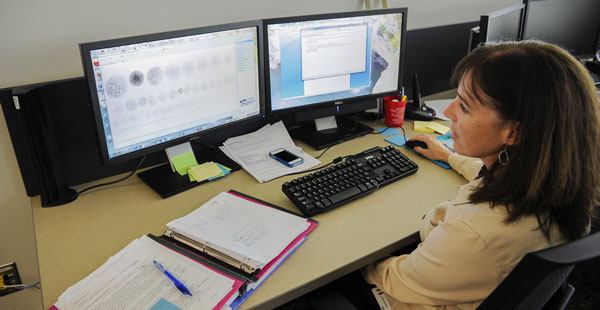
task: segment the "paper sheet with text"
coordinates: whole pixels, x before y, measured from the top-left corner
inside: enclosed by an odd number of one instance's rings
[[[223,144],[220,149],[260,182],[265,182],[290,173],[299,172],[317,166],[321,162],[311,156],[295,145],[281,121],[272,125],[267,125],[252,133],[228,139]],[[269,152],[278,148],[284,148],[298,156],[303,158],[304,162],[297,166],[290,168],[277,161],[269,156]]]

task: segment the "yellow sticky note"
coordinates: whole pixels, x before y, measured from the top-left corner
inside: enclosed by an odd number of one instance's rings
[[[198,165],[193,152],[187,152],[171,158],[171,160],[174,166],[176,171],[181,175],[186,175],[189,169],[193,166],[194,166]]]
[[[434,130],[427,127],[431,122],[419,121],[415,121],[414,124],[413,130],[415,131],[422,132],[432,133],[436,132]]]
[[[213,162],[207,162],[197,166],[191,167],[190,172],[194,178],[198,181],[202,181],[207,179],[212,178],[223,173],[223,171]]]
[[[442,135],[447,134],[450,129],[450,128],[441,124],[433,122],[430,122],[427,126],[427,128],[431,129],[438,133]]]

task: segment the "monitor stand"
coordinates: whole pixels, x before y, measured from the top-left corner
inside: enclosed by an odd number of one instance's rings
[[[181,176],[179,173],[173,171],[169,162],[161,165],[144,171],[137,174],[137,176],[163,198],[167,198],[179,193],[205,183],[209,181],[194,182],[190,181],[188,175]],[[212,161],[223,165],[231,169],[231,172],[238,170],[242,167],[232,160],[220,150],[217,148],[211,148],[207,146],[191,142],[196,160],[199,164]]]
[[[342,117],[332,117],[314,120],[315,122],[309,122],[293,129],[289,132],[293,138],[297,139],[318,150],[323,149],[370,133],[374,130],[366,125],[362,124],[355,120]],[[325,125],[325,128],[321,128],[322,123],[333,125],[335,124],[335,127]]]

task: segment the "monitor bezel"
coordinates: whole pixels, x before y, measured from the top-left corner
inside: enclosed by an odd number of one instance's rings
[[[527,5],[525,4],[517,4],[512,6],[508,7],[480,16],[480,22],[479,43],[483,43],[488,42],[489,23],[490,21],[514,12],[520,10],[521,12],[519,24],[518,36],[517,41],[522,40],[523,36],[527,9],[526,11]]]
[[[590,53],[575,53],[570,50],[568,50],[572,55],[578,59],[584,59],[594,57],[600,50],[600,18],[596,30],[596,41],[589,44],[592,45],[593,43],[592,49],[594,50]],[[527,31],[527,27],[529,22],[530,8],[530,3],[532,2],[543,1],[541,0],[523,0],[523,4],[526,6],[525,11],[525,20],[524,24],[522,28],[521,39],[524,39]],[[563,48],[568,49],[568,46]]]
[[[342,102],[341,106],[355,104],[361,104],[370,99],[380,98],[391,95],[397,94],[401,91],[403,83],[404,65],[406,45],[407,11],[409,9],[405,8],[394,8],[373,10],[345,12],[298,16],[264,19],[263,22],[263,31],[264,53],[265,95],[267,108],[270,114],[276,116],[300,112],[308,112],[311,110],[333,108],[337,106]],[[292,107],[283,109],[273,110],[271,102],[271,92],[268,45],[268,26],[274,24],[278,24],[329,19],[390,14],[397,14],[402,13],[402,18],[400,46],[399,74],[397,88],[392,91],[381,93],[358,96],[344,99],[324,101],[305,105],[298,107]],[[322,116],[315,115],[314,118],[318,118]],[[352,111],[355,109],[348,109]]]
[[[183,143],[194,140],[200,140],[205,136],[220,130],[250,123],[266,117],[267,111],[265,101],[264,81],[263,28],[263,24],[261,20],[248,21],[202,27],[125,37],[79,44],[85,79],[87,80],[100,150],[102,163],[106,166],[136,158],[162,150]],[[91,50],[99,49],[166,39],[246,28],[256,28],[257,42],[257,59],[259,99],[259,114],[208,129],[182,137],[111,158],[109,157],[107,143],[104,131],[94,75],[90,53]]]

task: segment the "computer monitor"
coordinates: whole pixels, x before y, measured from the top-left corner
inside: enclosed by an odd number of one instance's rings
[[[295,122],[299,123],[316,119],[315,123],[306,123],[292,129],[290,134],[317,149],[321,149],[346,140],[371,132],[371,128],[352,120],[338,118],[336,123],[335,116],[363,111],[377,106],[376,99],[391,94],[397,94],[401,90],[406,28],[407,8],[402,8],[387,9],[270,19],[264,21],[265,41],[265,61],[268,66],[266,71],[267,99],[269,110],[273,115],[293,114]]]
[[[205,136],[230,130],[243,122],[263,117],[265,113],[264,97],[262,83],[262,56],[261,52],[262,22],[254,21],[168,32],[80,44],[83,64],[91,95],[92,107],[100,143],[100,150],[104,165],[138,157],[196,139],[201,140]],[[195,185],[186,177],[172,172],[169,164],[159,169],[165,173],[155,173],[156,183],[169,187],[170,179],[179,184],[169,190],[173,194]]]
[[[481,15],[478,36],[478,40],[471,40],[470,47],[471,50],[475,48],[479,43],[488,42],[513,41],[519,41],[521,38],[522,30],[524,23],[526,4],[518,4],[513,6],[498,10],[488,14]]]
[[[591,57],[598,51],[600,24],[600,1],[596,0],[571,0],[567,1],[563,0],[524,0],[527,4],[526,23],[525,23],[523,39],[536,39],[559,45],[568,50],[575,56],[582,58]]]

